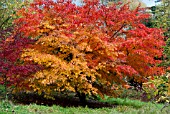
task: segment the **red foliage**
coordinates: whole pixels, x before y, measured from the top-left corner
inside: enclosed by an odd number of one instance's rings
[[[20,86],[26,86],[24,85],[26,84],[22,83],[26,78],[31,76],[31,74],[37,71],[40,67],[37,66],[39,65],[29,64],[24,64],[24,61],[20,60],[20,57],[23,49],[29,46],[27,45],[30,44],[34,42],[33,40],[27,38],[23,38],[20,33],[16,33],[14,34],[12,26],[11,28],[7,28],[6,30],[1,30],[0,35],[0,72],[1,73],[0,82],[2,84],[6,83],[8,87],[9,86],[11,85]],[[7,34],[8,33],[13,33],[13,35],[9,37]]]
[[[35,0],[28,9],[21,9],[18,13],[21,17],[14,22],[18,25],[18,30],[26,36],[30,36],[34,39],[41,36],[48,36],[55,32],[63,34],[71,39],[74,46],[76,48],[81,52],[85,54],[85,59],[90,69],[94,69],[97,72],[103,76],[101,77],[111,83],[116,82],[125,85],[126,79],[124,78],[134,78],[138,82],[143,82],[147,81],[147,77],[160,74],[164,72],[163,68],[156,66],[162,61],[154,59],[162,56],[162,46],[165,45],[163,39],[162,30],[155,28],[149,28],[142,24],[143,20],[150,16],[142,9],[138,8],[134,10],[130,10],[127,4],[122,6],[115,4],[108,7],[103,5],[99,4],[98,0],[92,2],[88,0],[85,0],[85,5],[81,6],[77,6],[66,0],[65,2],[63,1],[55,2],[51,0]],[[88,45],[86,48],[80,48],[82,43],[87,43]]]

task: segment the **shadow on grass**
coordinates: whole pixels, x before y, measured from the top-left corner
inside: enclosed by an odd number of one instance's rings
[[[86,104],[81,103],[78,97],[74,96],[70,96],[62,95],[63,94],[56,95],[54,96],[54,100],[50,99],[47,99],[40,95],[39,95],[32,93],[28,94],[24,93],[20,93],[16,95],[12,95],[8,98],[11,100],[15,103],[20,104],[30,104],[47,105],[47,106],[58,105],[64,107],[84,107],[95,108],[99,108],[108,107],[113,108],[117,106],[117,104],[113,104],[105,102],[101,102],[97,100],[89,99],[87,100]]]

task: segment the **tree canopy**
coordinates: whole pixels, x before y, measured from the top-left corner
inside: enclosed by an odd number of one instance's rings
[[[20,33],[21,36],[19,40],[23,42],[22,38],[32,39],[27,47],[22,47],[20,59],[24,62],[21,66],[28,65],[36,65],[31,67],[24,67],[25,69],[21,71],[27,74],[30,68],[34,69],[30,71],[37,71],[30,77],[26,78],[25,83],[28,84],[26,89],[22,86],[17,86],[19,90],[22,89],[28,91],[26,92],[32,91],[49,96],[54,92],[76,92],[82,101],[86,95],[99,95],[103,96],[104,94],[116,96],[116,89],[123,87],[128,89],[128,80],[133,79],[137,82],[142,83],[147,81],[148,77],[164,73],[163,67],[156,66],[162,61],[160,60],[154,59],[162,56],[163,49],[162,46],[165,45],[162,29],[154,28],[148,28],[141,22],[150,16],[145,13],[144,9],[137,8],[132,11],[127,4],[117,7],[119,4],[113,4],[108,7],[99,3],[98,0],[94,1],[85,0],[85,4],[82,6],[77,6],[69,1],[59,1],[55,2],[51,0],[34,0],[34,2],[18,11],[17,14],[20,18],[15,20],[16,27],[15,30]],[[11,73],[8,80],[12,80],[16,75]],[[34,70],[37,66],[42,67],[38,71]],[[21,73],[16,76],[22,78],[23,73]]]

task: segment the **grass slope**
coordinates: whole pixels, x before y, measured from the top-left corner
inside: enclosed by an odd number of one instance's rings
[[[33,104],[28,105],[18,104],[14,104],[13,102],[4,100],[0,100],[0,114],[170,114],[170,106],[163,108],[165,106],[162,104],[155,104],[148,102],[149,103],[139,101],[137,100],[126,99],[116,98],[112,98],[105,96],[105,100],[99,98],[98,100],[101,102],[105,102],[110,103],[116,105],[116,107],[110,108],[96,108],[80,107],[63,107],[55,105],[49,106]],[[3,96],[3,87],[2,89],[0,85],[0,96]],[[67,100],[64,102],[68,102]]]
[[[52,106],[46,106],[33,104],[27,105],[20,105],[22,104],[16,105],[15,103],[15,106],[12,102],[3,100],[1,101],[0,102],[0,114],[170,114],[170,106],[169,106],[165,108],[161,111],[164,105],[162,104],[160,104],[146,103],[135,100],[126,99],[122,99],[108,98],[108,99],[101,101],[104,102],[115,103],[119,105],[115,108],[102,108],[94,109],[86,107],[85,108],[81,107],[66,107],[66,108],[59,106],[54,105]]]

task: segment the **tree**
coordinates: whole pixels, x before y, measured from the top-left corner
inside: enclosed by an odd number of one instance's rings
[[[17,18],[14,16],[14,15],[17,9],[22,8],[20,7],[26,6],[26,2],[27,4],[28,2],[24,0],[25,1],[21,0],[1,0],[0,7],[0,29],[5,29],[7,27],[12,26],[12,23],[13,19]],[[32,0],[28,0],[30,1]]]
[[[143,0],[115,0],[117,1],[121,2],[120,1],[124,4],[130,3],[129,4],[130,9],[133,9],[131,10],[136,9],[140,4],[141,9],[142,8],[146,7],[146,4],[141,1]]]
[[[166,68],[166,72],[168,72],[160,77],[156,77],[153,81],[153,79],[147,84],[150,86],[154,86],[155,88],[149,90],[152,91],[148,94],[151,95],[153,94],[153,90],[155,92],[153,96],[153,97],[161,99],[161,97],[165,97],[165,98],[169,97],[170,93],[170,87],[169,83],[170,79],[169,77],[170,65],[170,27],[169,29],[170,25],[170,1],[164,0],[158,0],[155,2],[155,6],[153,6],[149,9],[151,9],[152,17],[147,21],[146,26],[154,28],[161,28],[163,30],[164,34],[164,39],[166,42],[166,46],[164,46],[164,56],[163,56],[160,58],[154,58],[156,59],[163,60],[163,62],[159,64],[161,65],[159,66],[164,66]],[[156,4],[156,2],[159,2],[159,4]]]
[[[0,84],[3,84],[5,88],[5,93],[7,99],[7,87],[11,87],[12,86],[17,88],[18,87],[22,87],[24,88],[28,86],[28,85],[25,80],[25,83],[24,80],[26,79],[30,79],[27,77],[31,77],[31,74],[35,72],[39,69],[40,69],[39,65],[31,64],[25,64],[20,58],[22,52],[22,48],[23,49],[29,46],[29,44],[33,43],[34,41],[25,37],[25,38],[22,37],[20,33],[14,33],[13,27],[8,28],[4,30],[1,30],[0,33],[0,65],[1,63],[0,70]],[[12,36],[7,36],[6,32],[9,32],[13,34]]]
[[[169,3],[168,1],[163,0],[159,5],[155,6],[152,7],[156,7],[152,10],[154,14],[154,18],[153,16],[154,20],[153,21],[155,25],[155,27],[166,29],[169,27],[170,26],[168,26],[170,22],[169,21],[170,11],[169,13],[170,8]]]
[[[158,5],[157,6],[153,6],[152,11],[154,15],[153,14],[153,18],[151,18],[150,22],[152,25],[152,27],[155,27],[163,29],[166,42],[166,45],[164,49],[164,54],[166,54],[166,58],[163,59],[165,59],[163,63],[161,64],[167,67],[168,70],[170,66],[169,62],[170,64],[170,53],[169,53],[170,51],[169,46],[170,46],[169,42],[170,38],[169,40],[170,36],[170,12],[169,13],[170,9],[170,2],[165,0],[161,0],[163,1]]]
[[[7,86],[11,86],[11,85],[15,86],[18,85],[19,80],[23,80],[23,78],[19,78],[21,79],[14,77],[17,75],[19,77],[17,74],[22,74],[21,71],[25,72],[25,73],[30,71],[25,71],[26,69],[26,67],[22,64],[19,62],[19,56],[21,52],[22,48],[24,48],[26,45],[30,40],[25,38],[22,40],[26,42],[20,42],[19,38],[20,39],[21,38],[20,33],[16,33],[14,30],[14,26],[16,26],[12,23],[14,19],[19,18],[15,15],[16,11],[22,7],[27,7],[25,6],[29,3],[27,1],[19,0],[1,0],[0,7],[0,65],[1,63],[0,70],[0,84],[4,84],[5,90],[6,93],[7,91]],[[27,65],[27,69],[28,68],[31,66]],[[14,34],[11,36],[9,35]],[[32,0],[28,0],[30,1]],[[23,76],[25,76],[24,74]],[[31,72],[31,69],[30,70]],[[15,73],[15,76],[14,75]]]
[[[85,102],[85,95],[94,95],[98,94],[102,96],[104,94],[117,96],[115,89],[118,87],[128,87],[127,80],[133,79],[137,82],[141,83],[146,82],[148,77],[157,74],[163,73],[163,69],[156,65],[162,61],[153,58],[162,56],[162,46],[165,44],[163,40],[162,31],[156,28],[147,28],[141,21],[149,17],[149,15],[143,13],[142,9],[138,8],[134,10],[130,10],[127,4],[126,4],[117,9],[117,4],[114,4],[108,7],[102,5],[97,1],[85,1],[85,5],[81,6],[77,6],[68,1],[62,1],[54,2],[51,0],[36,0],[27,8],[22,8],[18,13],[21,18],[17,19],[15,22],[18,26],[17,30],[24,35],[36,40],[36,42],[28,48],[26,48],[22,54],[22,59],[27,63],[34,63],[43,66],[43,69],[37,72],[29,79],[30,83],[29,87],[34,91],[40,94],[44,94],[48,96],[52,95],[53,92],[76,92],[82,102]]]

